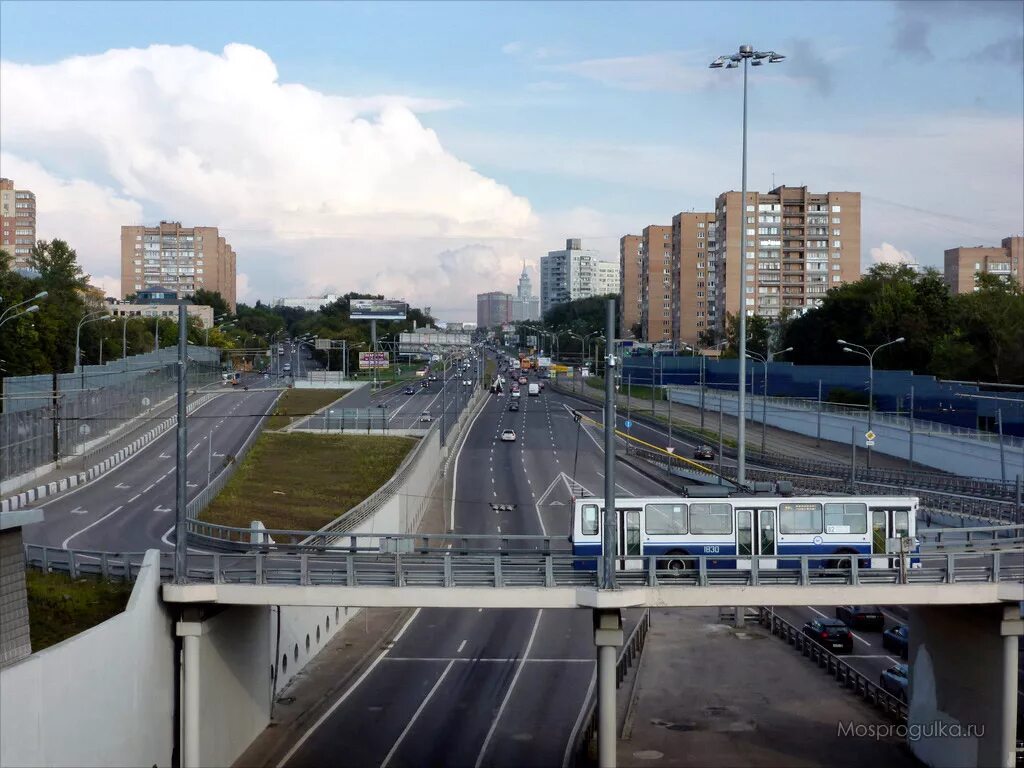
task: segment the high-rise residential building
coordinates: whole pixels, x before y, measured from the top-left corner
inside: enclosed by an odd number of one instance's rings
[[[12,256],[11,269],[27,268],[32,247],[36,241],[36,197],[31,191],[15,189],[14,183],[11,179],[0,178],[0,247]]]
[[[552,251],[540,258],[541,268],[541,312],[545,313],[555,305],[606,293],[617,293],[619,289],[619,271],[617,263],[602,261],[595,250],[583,250],[580,239],[566,239],[566,249],[559,251]]]
[[[716,332],[723,333],[727,314],[738,313],[741,285],[746,299],[746,314],[777,318],[785,310],[797,311],[819,305],[828,289],[860,277],[861,201],[859,192],[810,193],[806,187],[779,186],[768,193],[748,192],[745,204],[740,202],[741,192],[724,192],[716,198]],[[741,258],[740,249],[741,229],[746,232],[746,252]]]
[[[649,342],[660,342],[671,338],[672,324],[671,310],[672,292],[672,226],[650,225],[643,229],[641,249],[641,314],[642,340]]]
[[[641,321],[642,299],[642,236],[627,234],[620,238],[619,249],[620,297],[619,304],[619,333],[622,338],[642,338],[642,332],[634,335],[633,330]]]
[[[512,321],[512,312],[513,298],[510,294],[496,291],[477,295],[477,327],[482,328],[492,328],[499,327]]]
[[[121,226],[121,296],[128,296],[153,285],[161,285],[175,291],[182,297],[190,296],[198,289],[219,292],[234,312],[236,305],[236,257],[232,248],[219,233],[217,227],[184,227],[178,222],[161,221],[157,227]]]
[[[977,289],[976,276],[981,272],[1000,276],[1024,288],[1024,236],[1012,236],[1003,239],[998,247],[979,246],[971,247],[959,247],[944,251],[944,275],[946,283],[954,294],[969,293]]]
[[[540,320],[540,298],[532,294],[532,283],[524,263],[517,287],[517,292],[512,304],[512,322]]]
[[[700,336],[707,330],[715,327],[715,253],[717,246],[715,212],[683,212],[674,216],[672,221],[671,306],[670,312],[672,321],[671,335],[674,349],[680,349],[684,343],[696,347],[700,342]]]

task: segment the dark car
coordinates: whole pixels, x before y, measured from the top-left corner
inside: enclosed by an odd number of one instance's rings
[[[881,673],[879,683],[881,688],[905,703],[908,701],[909,672],[908,665],[904,663],[892,666],[885,670]]]
[[[854,629],[863,629],[873,631],[882,631],[884,627],[884,617],[878,606],[872,605],[847,605],[835,607],[835,617]]]
[[[853,635],[847,626],[838,619],[827,618],[817,618],[805,623],[802,630],[804,635],[812,639],[826,649],[835,653],[851,653],[853,648]]]
[[[513,400],[510,404],[509,409],[509,411],[518,411],[519,409],[519,404],[518,402]]]
[[[709,445],[698,445],[694,451],[694,458],[697,459],[712,460],[715,456],[714,450]]]
[[[409,395],[413,395],[416,391],[410,386],[406,386],[404,390],[404,394]]]
[[[882,643],[884,648],[899,654],[902,658],[906,659],[908,655],[908,626],[900,624],[885,630],[882,635]]]

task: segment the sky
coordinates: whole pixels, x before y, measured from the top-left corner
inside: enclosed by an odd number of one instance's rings
[[[766,192],[775,184],[862,193],[862,263],[909,261],[941,268],[944,248],[991,243],[1024,231],[1024,1],[879,2],[433,3],[0,2],[0,174],[37,194],[39,237],[68,239],[95,283],[118,295],[120,225],[168,221],[219,227],[237,252],[241,301],[353,291],[375,292],[430,308],[442,320],[474,320],[476,292],[513,289],[524,263],[538,287],[538,258],[573,236],[617,261],[619,238],[685,210],[712,210],[717,194],[741,187],[742,70],[708,69],[709,61],[746,43],[787,56],[781,64],[750,68],[747,187]]]

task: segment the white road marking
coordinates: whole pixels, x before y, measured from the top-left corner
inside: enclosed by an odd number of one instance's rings
[[[463,640],[459,646],[457,650],[457,653],[461,653],[466,645],[467,644],[467,640]]]
[[[539,609],[526,647],[521,661],[514,674],[505,696],[492,723],[475,763],[475,768],[480,768],[489,745],[502,715],[513,693],[535,639],[541,618],[543,613],[543,609]]]
[[[76,506],[74,509],[70,510],[70,513],[75,515],[86,514],[88,513],[88,510],[83,509],[79,506]]]
[[[130,503],[135,501],[141,497],[141,494],[136,494],[136,495],[132,497],[128,500],[129,502]]]
[[[67,549],[70,541],[82,533],[108,518],[123,508],[122,506],[119,506],[107,514],[76,532],[72,534],[63,541],[61,547],[63,549]]]
[[[396,741],[389,752],[385,757],[381,764],[382,768],[387,765],[412,727],[442,683],[455,663],[453,659],[448,664],[423,701],[417,709]]]
[[[384,649],[362,674],[314,724],[307,730],[278,763],[278,768],[283,768],[306,741],[333,713],[366,679],[387,654],[389,649]],[[418,607],[393,640],[393,644],[399,640],[422,610]]]
[[[143,493],[147,493],[155,487],[155,484],[152,484],[145,489],[144,489]]]

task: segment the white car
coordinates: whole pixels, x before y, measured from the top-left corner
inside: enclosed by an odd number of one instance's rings
[[[514,398],[519,398],[520,396],[520,391],[518,389],[511,391],[511,397]]]
[[[501,441],[516,442],[516,435],[515,430],[507,429],[501,432]]]
[[[432,418],[429,411],[424,411],[419,418],[419,422],[431,422]]]
[[[473,384],[472,380],[468,379],[464,379],[462,383],[463,383],[464,386],[469,387],[473,386]]]

